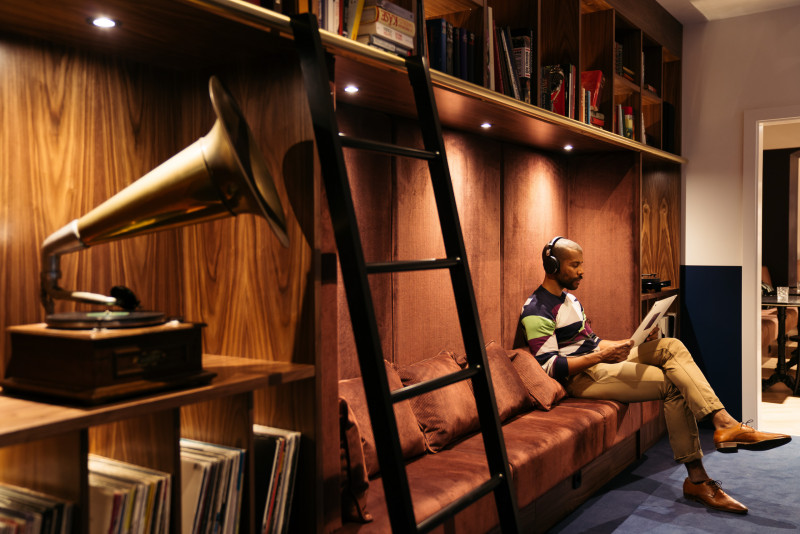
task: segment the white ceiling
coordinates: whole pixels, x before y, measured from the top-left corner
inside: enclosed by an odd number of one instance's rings
[[[657,0],[662,6],[684,25],[747,15],[795,6],[800,6],[800,0]]]

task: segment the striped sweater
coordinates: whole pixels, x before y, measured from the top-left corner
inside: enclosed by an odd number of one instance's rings
[[[558,380],[563,381],[568,375],[567,358],[588,353],[594,351],[600,341],[587,322],[583,308],[574,295],[564,292],[559,296],[554,295],[541,286],[524,303],[520,318],[521,325],[524,329],[530,350],[548,374]]]

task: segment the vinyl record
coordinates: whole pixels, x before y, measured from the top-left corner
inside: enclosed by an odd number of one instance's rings
[[[148,326],[163,324],[166,320],[162,312],[152,311],[115,311],[107,310],[99,312],[68,312],[48,315],[45,320],[46,324],[51,328],[70,329],[115,328],[128,328]]]

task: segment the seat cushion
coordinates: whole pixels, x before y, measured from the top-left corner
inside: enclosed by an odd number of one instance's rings
[[[633,403],[627,404],[611,400],[604,400],[567,398],[559,405],[568,408],[574,408],[595,411],[603,417],[604,423],[604,449],[608,449],[633,434],[642,426],[642,403]]]
[[[598,456],[603,450],[605,423],[602,415],[596,411],[559,405],[546,412],[539,410],[531,411],[512,420],[503,425],[503,431],[511,473],[517,492],[518,506],[525,506]],[[478,434],[453,446],[453,450],[472,453],[477,456],[484,454],[482,435]]]

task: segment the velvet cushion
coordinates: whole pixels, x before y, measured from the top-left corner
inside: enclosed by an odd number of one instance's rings
[[[353,411],[348,405],[346,400],[340,397],[339,402],[341,477],[341,499],[342,517],[344,521],[368,522],[373,520],[372,516],[367,510],[367,502],[369,483],[360,432]]]
[[[548,411],[562,399],[566,397],[567,393],[563,385],[548,375],[543,369],[536,359],[528,350],[519,348],[508,352],[513,365],[527,389],[535,405],[543,410]]]
[[[424,432],[427,448],[431,452],[437,452],[460,437],[471,432],[477,431],[479,427],[476,404],[468,381],[461,381],[410,399],[411,406]],[[445,375],[460,371],[460,367],[450,351],[442,351],[436,356],[398,369],[398,374],[406,386],[427,381]]]
[[[486,345],[485,350],[492,378],[492,382],[500,420],[505,421],[518,414],[533,408],[533,403],[524,384],[507,353],[497,342],[491,341]],[[461,368],[467,368],[466,354],[456,355],[456,360]]]
[[[374,436],[370,420],[365,394],[361,377],[339,381],[339,396],[345,399],[353,411],[360,430],[368,476],[377,475],[379,468]],[[403,457],[407,459],[416,456],[425,452],[425,439],[414,414],[408,400],[394,404],[394,409]],[[402,383],[396,371],[388,361],[385,365],[390,391],[402,387]]]

